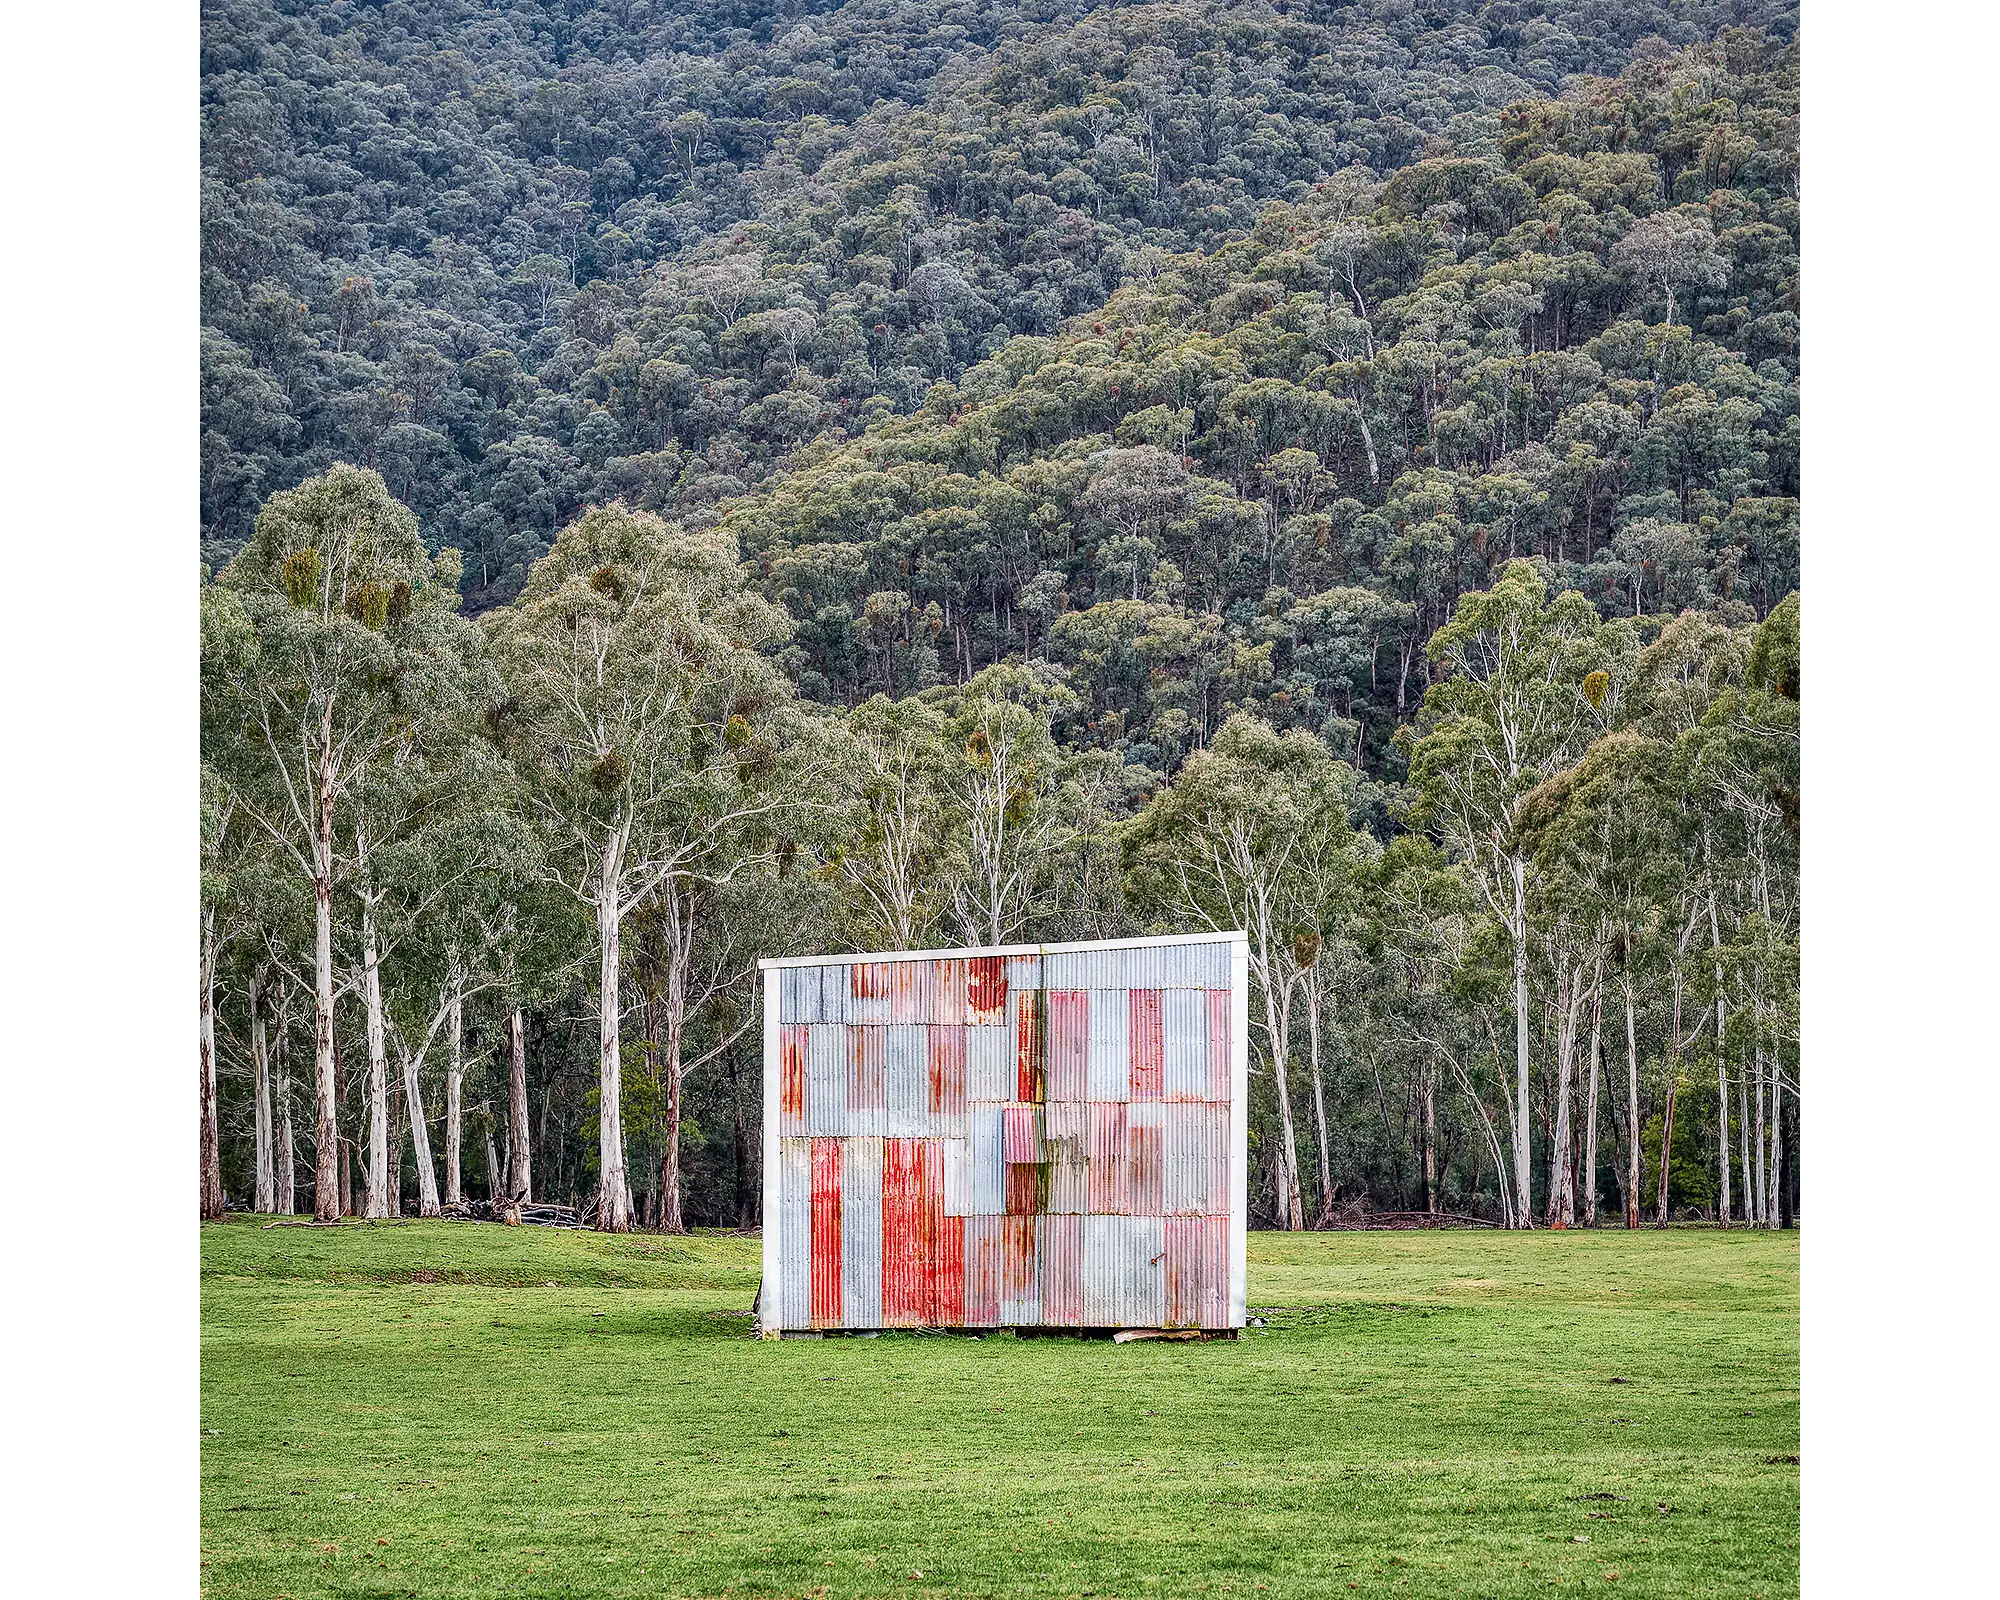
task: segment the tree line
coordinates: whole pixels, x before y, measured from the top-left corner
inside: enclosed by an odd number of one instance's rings
[[[468,1198],[582,1200],[605,1229],[754,1221],[761,956],[840,946],[893,949],[1239,928],[1248,933],[1253,984],[1253,1211],[1282,1227],[1322,1225],[1355,1204],[1561,1226],[1695,1213],[1774,1225],[1790,1215],[1797,1133],[1798,603],[1792,596],[1755,624],[1700,611],[1610,618],[1524,557],[1460,601],[1426,647],[1433,682],[1394,744],[1406,767],[1389,830],[1370,828],[1351,752],[1238,709],[1164,784],[1135,798],[1113,752],[1062,744],[1054,728],[1074,694],[1051,662],[1016,663],[850,710],[807,700],[778,666],[791,625],[724,536],[612,503],[565,527],[514,603],[472,619],[459,604],[457,552],[432,555],[377,473],[344,464],[266,503],[249,546],[202,588],[201,1104],[203,1212],[220,1214],[228,1187],[259,1211],[433,1215]]]
[[[804,18],[733,8],[217,6],[204,29],[203,1202],[385,1215],[481,1199],[589,1201],[607,1226],[749,1225],[758,1200],[757,955],[1244,927],[1255,950],[1254,1210],[1263,1221],[1309,1226],[1357,1207],[1525,1222],[1786,1216],[1797,1178],[1798,89],[1790,12],[1574,6],[1046,9],[839,6]]]
[[[1786,58],[1796,9],[1780,0],[1499,0],[1481,5],[1350,4],[1089,6],[858,0],[809,10],[736,4],[347,3],[217,0],[203,28],[203,556],[217,568],[245,542],[262,499],[342,459],[376,467],[441,545],[464,550],[463,585],[477,608],[513,597],[533,561],[586,505],[616,497],[685,514],[763,484],[824,438],[856,438],[883,415],[905,415],[1022,336],[1045,338],[1172,256],[1242,240],[1270,203],[1300,203],[1327,174],[1353,169],[1380,179],[1439,154],[1499,155],[1506,107],[1596,82],[1623,84],[1596,129],[1600,148],[1628,158],[1614,187],[1659,151],[1668,205],[1772,183],[1739,179],[1749,155],[1787,138],[1760,57]],[[1681,323],[1724,342],[1768,311],[1732,316],[1758,275],[1783,277],[1790,246],[1759,234],[1720,247],[1744,278]],[[1367,304],[1406,294],[1425,255],[1406,228],[1354,270]],[[1446,193],[1424,200],[1448,236],[1486,233],[1485,208]],[[1575,269],[1602,229],[1587,225],[1536,248]],[[1714,217],[1717,233],[1775,219],[1738,199]],[[1558,319],[1523,348],[1578,346]],[[1506,310],[1489,294],[1474,319],[1481,342]],[[1786,356],[1786,330],[1766,324],[1755,348]],[[1705,51],[1690,80],[1674,52]],[[1394,473],[1358,494],[1375,507]]]

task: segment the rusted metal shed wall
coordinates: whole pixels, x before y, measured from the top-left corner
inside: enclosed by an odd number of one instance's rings
[[[766,962],[765,1330],[944,1326],[1231,1327],[1243,1324],[1247,954],[1239,936],[1218,936],[1073,946]]]

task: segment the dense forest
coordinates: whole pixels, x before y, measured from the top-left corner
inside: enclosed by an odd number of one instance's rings
[[[475,1196],[580,1203],[607,1226],[754,1225],[759,1198],[759,955],[1245,929],[1253,968],[1252,1214],[1269,1226],[1417,1211],[1522,1225],[1790,1219],[1798,1174],[1798,87],[1792,12],[1760,5],[919,6],[211,5],[204,42],[202,1099],[204,1208],[430,1213]]]

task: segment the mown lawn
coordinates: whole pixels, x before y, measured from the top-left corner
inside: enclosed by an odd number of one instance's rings
[[[1798,1237],[1713,1232],[1252,1235],[1249,1299],[1266,1324],[1239,1342],[1189,1345],[911,1335],[773,1343],[749,1338],[758,1243],[722,1236],[675,1240],[464,1224],[383,1224],[311,1231],[235,1219],[203,1231],[203,1588],[212,1596],[1109,1596],[1542,1595],[1781,1596],[1798,1592]]]

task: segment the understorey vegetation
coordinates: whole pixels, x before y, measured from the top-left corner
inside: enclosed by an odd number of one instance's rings
[[[1252,1212],[1259,1224],[1308,1229],[1390,1211],[1532,1226],[1793,1221],[1798,1168],[1799,523],[1797,52],[1789,12],[1673,6],[654,9],[622,6],[214,6],[205,29],[202,1210],[434,1215],[472,1199],[576,1205],[605,1229],[755,1226],[760,1195],[761,956],[1244,930],[1252,962]]]

